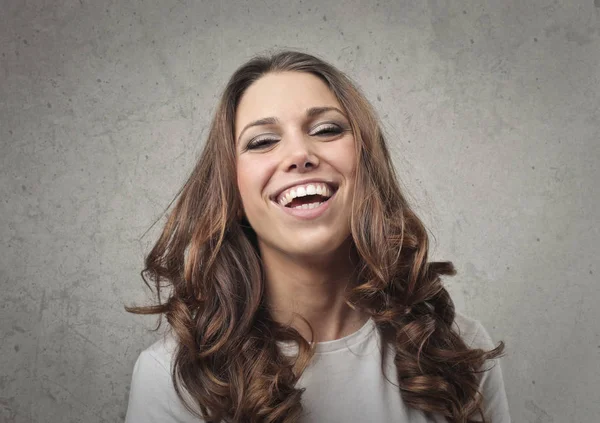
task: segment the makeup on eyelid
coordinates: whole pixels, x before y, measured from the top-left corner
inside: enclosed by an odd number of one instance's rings
[[[320,130],[312,135],[315,136],[337,136],[342,134],[350,130],[347,125],[342,125],[335,123],[325,123],[320,125]],[[274,142],[278,141],[278,139],[268,138],[261,138],[260,137],[254,138],[247,143],[245,150],[250,150],[259,149],[265,146],[270,145]],[[319,128],[319,125],[316,127]]]
[[[252,84],[242,97],[238,106],[234,128],[237,142],[236,170],[237,184],[245,217],[255,234],[259,249],[265,256],[275,252],[289,256],[318,257],[334,254],[339,248],[344,248],[351,234],[350,225],[356,165],[356,146],[352,122],[333,93],[323,81],[313,75],[299,72],[268,74]],[[272,196],[283,187],[297,185],[301,182],[308,183],[306,195],[276,199]],[[336,192],[332,196],[310,194],[311,189],[309,182],[332,182]]]

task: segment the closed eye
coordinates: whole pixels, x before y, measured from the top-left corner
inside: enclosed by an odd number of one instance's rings
[[[278,141],[279,140],[273,139],[257,139],[248,144],[247,147],[248,150],[259,149],[272,144]]]
[[[328,125],[324,127],[324,129],[314,134],[317,135],[324,135],[339,134],[343,132],[342,128],[336,125]]]
[[[312,134],[317,136],[324,137],[338,135],[346,131],[337,125],[329,124],[331,125],[323,125],[321,130]],[[247,145],[246,149],[248,150],[261,149],[269,146],[279,141],[278,139],[266,138],[259,138],[252,141]]]

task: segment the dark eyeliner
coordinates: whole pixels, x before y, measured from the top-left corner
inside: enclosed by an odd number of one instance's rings
[[[347,131],[347,129],[345,129],[339,125],[334,123],[325,123],[320,125],[321,129],[317,132],[311,135],[312,136],[319,135],[332,136],[341,134]],[[245,150],[252,150],[265,148],[269,146],[278,141],[277,139],[267,138],[258,138],[250,141],[246,146]]]
[[[340,134],[344,132],[344,129],[338,125],[333,123],[327,123],[320,126],[324,127],[313,135],[316,135],[331,134],[335,135]]]
[[[249,142],[246,147],[246,150],[250,150],[262,148],[266,146],[270,145],[278,140],[270,138],[265,138],[263,139],[254,139]]]

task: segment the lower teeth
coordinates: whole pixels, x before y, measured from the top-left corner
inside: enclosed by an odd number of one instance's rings
[[[313,203],[305,204],[293,207],[291,208],[296,209],[312,209],[317,207],[324,203],[322,202],[318,202],[320,203]]]

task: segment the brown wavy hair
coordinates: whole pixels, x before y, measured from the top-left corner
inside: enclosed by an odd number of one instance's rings
[[[150,306],[124,308],[131,313],[164,315],[178,340],[171,377],[177,393],[189,411],[208,422],[297,422],[301,414],[301,389],[294,387],[314,353],[314,348],[294,328],[282,326],[273,319],[264,300],[264,279],[256,235],[245,217],[236,183],[234,119],[239,100],[249,86],[267,73],[288,71],[307,72],[319,77],[334,93],[350,120],[355,139],[358,160],[351,217],[352,246],[359,257],[357,280],[347,300],[348,304],[363,309],[371,315],[384,342],[394,346],[399,394],[408,406],[429,413],[438,413],[455,423],[472,422],[477,412],[486,423],[478,386],[485,361],[500,356],[504,349],[503,341],[493,350],[470,349],[452,327],[455,317],[454,304],[439,276],[456,274],[452,262],[428,262],[428,236],[425,228],[402,194],[376,112],[349,77],[328,63],[312,55],[296,51],[282,51],[254,57],[237,69],[226,86],[215,113],[201,157],[178,195],[160,237],[146,258],[142,277],[147,286],[155,290],[158,303]],[[299,345],[298,354],[292,357],[283,354],[278,347],[277,341],[293,341]],[[164,302],[160,297],[167,290]]]

